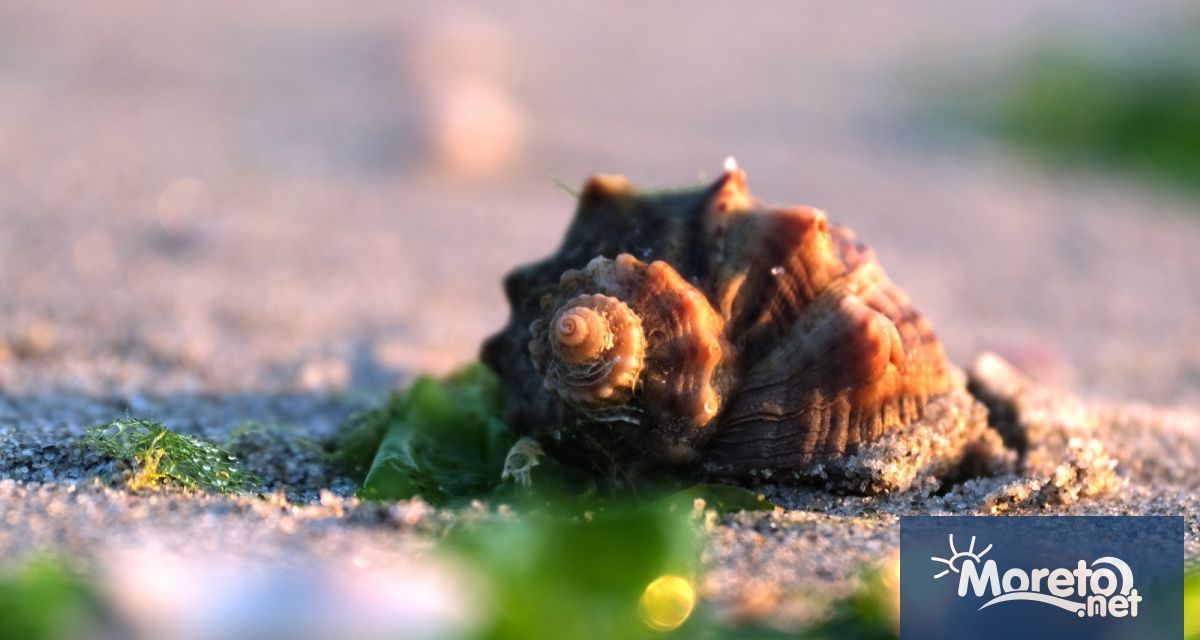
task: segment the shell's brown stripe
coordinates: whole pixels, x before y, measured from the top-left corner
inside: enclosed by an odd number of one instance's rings
[[[643,398],[648,410],[656,412],[663,418],[681,418],[694,427],[709,423],[719,408],[719,393],[717,389],[716,371],[727,349],[724,343],[724,323],[699,290],[689,284],[672,268],[664,262],[657,262],[646,267],[646,276],[635,303],[641,312],[646,326],[654,326],[656,332],[648,356],[650,374],[645,377]],[[671,375],[656,375],[668,370]]]
[[[738,468],[737,464],[764,465],[777,469],[801,463],[817,454],[843,453],[859,443],[876,439],[888,430],[917,419],[929,397],[949,388],[940,345],[905,298],[885,295],[890,284],[880,270],[873,266],[854,270],[847,277],[870,275],[869,281],[831,287],[804,309],[790,333],[782,337],[775,351],[751,368],[723,418],[723,428],[708,449],[708,456],[715,462]],[[892,318],[901,323],[895,330],[901,344],[894,344],[890,334]],[[859,291],[864,299],[846,292]]]
[[[821,401],[818,396],[810,397],[809,402],[799,413],[778,415],[766,413],[731,421],[706,450],[706,461],[732,475],[744,475],[765,469],[779,471],[810,462],[820,456],[846,453],[861,443],[876,440],[889,430],[920,418],[927,401],[916,397],[894,398],[879,406],[855,406],[845,394],[828,401]]]
[[[726,251],[713,286],[716,301],[725,300],[727,288],[738,287],[729,322],[728,335],[742,345],[746,357],[753,358],[789,331],[805,308],[833,281],[842,276],[846,270],[841,258],[834,252],[825,216],[822,212],[805,207],[745,213],[730,219],[727,231]]]
[[[898,375],[902,392],[928,396],[949,390],[950,382],[945,370],[946,361],[941,346],[928,320],[913,307],[907,296],[888,280],[882,268],[873,262],[865,262],[846,275],[846,288],[857,293],[869,307],[882,314],[894,324],[902,342],[905,353],[905,362]]]
[[[847,227],[835,224],[829,224],[829,231],[832,241],[841,261],[849,271],[865,263],[876,262],[874,251],[866,245],[858,241],[853,231]]]

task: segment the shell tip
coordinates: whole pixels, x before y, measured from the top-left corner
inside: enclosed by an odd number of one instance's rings
[[[724,163],[724,172],[714,185],[709,206],[711,212],[717,219],[721,219],[730,213],[747,210],[752,206],[752,200],[746,186],[746,175],[733,156],[728,156]]]
[[[580,199],[585,202],[617,202],[634,194],[635,190],[634,186],[627,178],[617,175],[600,174],[593,176],[586,181],[580,195]]]

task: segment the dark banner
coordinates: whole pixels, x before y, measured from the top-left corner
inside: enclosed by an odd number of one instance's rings
[[[1178,516],[935,517],[909,516],[901,517],[901,639],[908,640],[931,638],[1083,638],[1178,639],[1183,633],[1183,518]]]

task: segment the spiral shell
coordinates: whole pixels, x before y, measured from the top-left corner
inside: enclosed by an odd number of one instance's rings
[[[918,435],[961,453],[978,434],[977,412],[962,389],[961,375],[947,361],[929,322],[887,277],[873,253],[846,228],[830,223],[825,213],[810,207],[769,207],[749,196],[743,171],[730,167],[712,187],[640,194],[623,178],[599,175],[584,186],[574,220],[557,255],[510,273],[504,284],[513,315],[507,328],[484,344],[483,359],[500,374],[506,392],[508,420],[524,432],[541,436],[555,456],[613,474],[632,474],[665,465],[711,476],[829,478],[867,448],[900,451]],[[968,417],[931,429],[922,421],[932,402],[941,414],[948,397],[964,404],[949,413]],[[893,487],[875,475],[865,484]]]
[[[643,366],[645,351],[645,340],[640,317],[620,300],[601,294],[583,294],[566,301],[549,319],[541,318],[533,323],[530,350],[536,369],[545,376],[545,388],[556,392],[564,401],[580,406],[598,405],[619,402],[631,396]]]

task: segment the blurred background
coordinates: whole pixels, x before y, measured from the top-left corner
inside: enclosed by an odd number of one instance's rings
[[[749,171],[751,187],[765,201],[819,205],[876,248],[885,267],[933,319],[954,358],[965,365],[982,349],[996,349],[1041,380],[1104,398],[1182,405],[1200,400],[1200,199],[1200,81],[1196,61],[1198,13],[1189,2],[1010,2],[992,6],[933,0],[886,8],[876,3],[683,3],[562,5],[506,0],[477,7],[450,3],[2,2],[0,11],[0,387],[17,393],[43,390],[187,392],[388,387],[419,371],[444,371],[475,356],[479,341],[503,324],[507,311],[498,282],[507,269],[551,252],[570,218],[574,202],[555,182],[574,188],[594,172],[624,173],[641,186],[677,185],[714,177],[729,154]]]

